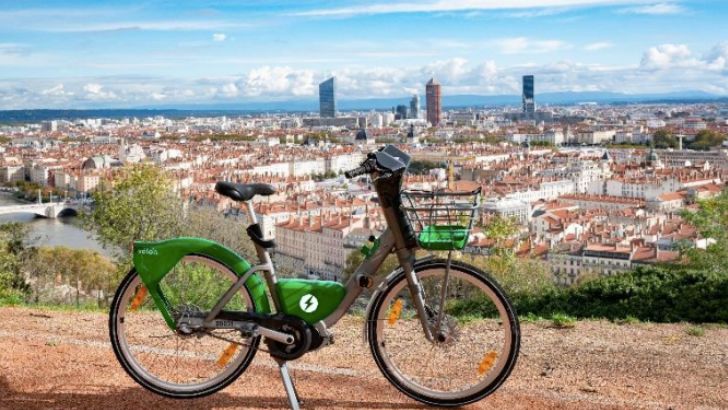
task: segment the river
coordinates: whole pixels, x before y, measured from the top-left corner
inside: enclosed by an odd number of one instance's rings
[[[32,214],[26,213],[0,215],[0,224],[10,222],[20,222],[28,224],[30,227],[29,244],[36,246],[64,246],[76,249],[88,249],[96,251],[110,257],[110,252],[104,249],[101,245],[89,232],[82,229],[80,222],[77,217],[68,217],[53,219],[38,217]],[[9,193],[4,192],[0,192],[0,207],[10,205],[14,205],[22,202],[18,200]]]

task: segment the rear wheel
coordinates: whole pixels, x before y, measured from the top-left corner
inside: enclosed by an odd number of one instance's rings
[[[136,271],[132,269],[118,288],[112,304],[109,324],[111,341],[116,356],[128,374],[142,386],[158,394],[176,398],[191,398],[204,396],[219,391],[234,381],[248,367],[254,356],[261,338],[248,338],[234,330],[213,330],[186,335],[169,328]],[[212,259],[196,256],[186,256],[165,276],[160,285],[163,293],[169,302],[174,318],[204,316],[238,278],[232,271]],[[255,307],[248,290],[244,285],[225,307],[229,310],[253,311]]]
[[[386,378],[405,394],[426,404],[440,406],[460,406],[480,400],[492,393],[506,380],[516,363],[520,342],[520,329],[514,310],[501,289],[492,279],[475,268],[458,262],[452,262],[445,287],[446,261],[436,260],[415,266],[415,271],[423,289],[428,323],[435,333],[433,342],[426,338],[411,295],[407,280],[403,272],[389,280],[388,287],[375,298],[368,317],[367,332],[371,351],[378,366]]]

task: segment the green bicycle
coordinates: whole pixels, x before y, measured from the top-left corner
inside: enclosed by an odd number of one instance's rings
[[[331,330],[366,288],[374,290],[366,311],[365,333],[375,362],[388,381],[409,397],[432,406],[458,406],[481,400],[501,386],[514,368],[519,351],[520,329],[515,312],[499,285],[484,272],[451,258],[452,252],[464,248],[479,205],[480,191],[469,192],[427,191],[401,191],[401,184],[411,157],[391,145],[369,154],[361,166],[345,174],[349,179],[366,174],[370,176],[389,228],[362,248],[365,258],[345,285],[331,281],[277,278],[269,251],[276,242],[264,239],[250,200],[256,195],[272,195],[276,190],[268,184],[235,184],[219,181],[215,191],[236,201],[244,202],[252,224],[246,229],[260,260],[255,266],[232,251],[212,241],[198,238],[180,238],[150,242],[135,242],[133,256],[134,267],[122,281],[112,303],[109,322],[111,342],[118,361],[136,382],[157,394],[177,398],[194,398],[212,394],[229,385],[247,369],[262,344],[277,362],[291,408],[299,408],[299,401],[286,363],[334,342]],[[390,253],[395,253],[401,266],[377,283],[374,274]],[[415,250],[447,251],[447,258],[415,259]]]

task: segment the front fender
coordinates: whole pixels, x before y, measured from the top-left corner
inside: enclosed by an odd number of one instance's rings
[[[184,256],[189,255],[205,256],[218,262],[228,268],[238,276],[241,276],[251,268],[251,264],[245,259],[226,247],[213,241],[201,238],[187,237],[182,237],[158,241],[138,241],[134,242],[133,263],[135,268],[170,328],[175,329],[175,324],[169,310],[169,306],[160,288],[160,282],[165,276]],[[253,274],[246,281],[245,285],[250,292],[255,305],[256,313],[271,313],[270,306],[266,293],[266,286],[259,276]]]

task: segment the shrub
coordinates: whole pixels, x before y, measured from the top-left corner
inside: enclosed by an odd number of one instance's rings
[[[621,319],[661,322],[678,322],[683,321],[697,323],[711,322],[728,323],[728,275],[718,272],[697,271],[678,267],[644,267],[628,273],[593,280],[573,288],[553,290],[525,298],[521,297],[513,299],[519,314],[524,315],[530,313],[546,317],[556,312],[561,312],[580,318],[589,318],[596,317],[614,320]]]

